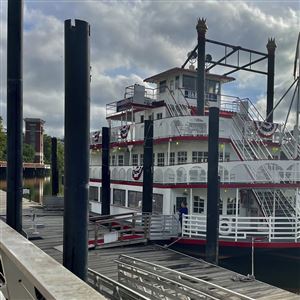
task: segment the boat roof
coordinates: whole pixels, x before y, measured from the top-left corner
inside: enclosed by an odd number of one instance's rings
[[[188,69],[176,67],[170,69],[145,79],[144,78],[144,82],[154,83],[158,83],[163,80],[172,75],[177,75],[181,74],[190,75],[196,75],[197,73],[197,69]],[[209,79],[214,79],[220,81],[224,83],[230,82],[235,80],[235,78],[233,77],[226,76],[222,75],[214,74],[206,72],[206,77]]]

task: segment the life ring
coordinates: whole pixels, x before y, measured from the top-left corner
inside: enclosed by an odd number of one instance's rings
[[[231,232],[231,224],[229,219],[227,218],[222,218],[219,223],[219,231],[220,235],[229,235]]]

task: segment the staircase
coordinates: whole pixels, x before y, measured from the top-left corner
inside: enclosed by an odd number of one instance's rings
[[[287,159],[299,159],[300,155],[300,146],[297,142],[294,136],[289,131],[285,131],[281,133],[281,139],[280,144],[281,142],[281,148],[285,155],[286,155]]]
[[[189,104],[186,99],[182,94],[181,89],[179,95],[180,95],[176,100],[173,93],[167,86],[166,89],[165,96],[164,100],[171,117],[187,116],[191,116],[191,109]]]

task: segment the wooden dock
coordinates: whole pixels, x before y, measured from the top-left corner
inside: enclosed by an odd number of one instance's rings
[[[300,299],[300,296],[270,285],[257,280],[251,281],[246,281],[244,276],[215,265],[210,264],[202,260],[191,257],[163,247],[155,244],[127,246],[104,249],[89,250],[88,265],[89,268],[116,281],[118,280],[118,270],[116,261],[121,254],[169,268],[208,282],[218,285],[254,299],[269,300],[293,300]],[[28,207],[24,210],[23,223],[23,228],[28,234],[29,239],[36,245],[60,263],[62,263],[62,254],[61,249],[63,242],[63,211],[49,211],[36,207],[35,209],[37,216],[33,227],[32,215]]]

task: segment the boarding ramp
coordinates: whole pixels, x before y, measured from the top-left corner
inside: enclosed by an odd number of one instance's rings
[[[212,283],[168,268],[125,255],[120,255],[118,260],[116,260],[118,267],[118,282],[125,286],[126,286],[151,299],[172,299],[176,300],[180,299],[184,300],[193,299],[195,300],[200,299],[214,300],[218,299],[223,300],[247,300],[254,299],[249,297]]]

